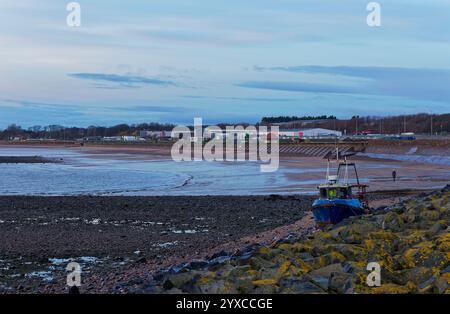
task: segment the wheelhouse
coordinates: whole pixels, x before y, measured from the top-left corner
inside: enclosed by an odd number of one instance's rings
[[[320,192],[320,199],[348,199],[352,198],[352,190],[351,186],[343,185],[328,185],[324,186],[320,186],[318,187]]]

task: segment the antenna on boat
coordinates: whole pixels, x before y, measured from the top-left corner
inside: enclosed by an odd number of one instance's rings
[[[327,166],[326,179],[326,184],[329,180],[330,168],[330,158],[328,158]]]
[[[346,157],[344,157],[345,166],[344,181],[347,185],[349,181],[348,166],[348,165]]]

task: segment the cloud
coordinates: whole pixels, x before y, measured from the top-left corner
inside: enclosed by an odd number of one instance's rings
[[[95,73],[71,73],[66,75],[70,77],[84,80],[88,80],[98,82],[103,82],[112,83],[116,86],[128,88],[132,88],[141,87],[148,85],[165,86],[178,86],[175,82],[169,80],[165,80],[157,78],[141,76],[131,75],[119,75],[115,74]],[[100,85],[96,84],[96,88],[111,88],[110,86]]]
[[[180,113],[189,112],[189,108],[180,107],[166,106],[165,106],[143,105],[133,105],[131,106],[110,108],[110,109],[134,112],[143,112],[162,113]]]
[[[207,96],[187,95],[183,95],[182,98],[197,99],[205,99],[226,100],[239,101],[260,102],[287,102],[296,101],[296,99],[290,98],[274,98],[252,97],[224,97],[216,96],[218,97],[211,96]]]
[[[386,79],[402,77],[416,76],[433,76],[437,78],[441,78],[450,79],[450,70],[442,69],[407,68],[397,67],[385,67],[363,66],[327,66],[309,65],[307,66],[270,67],[263,67],[255,66],[254,69],[258,71],[281,71],[295,73],[326,74],[343,76],[364,78],[373,79]]]
[[[309,83],[295,82],[271,81],[249,81],[237,84],[235,86],[250,88],[264,89],[271,90],[284,91],[297,92],[320,93],[356,93],[356,89],[349,87],[320,84]]]
[[[277,71],[293,73],[294,74],[312,75],[316,81],[318,76],[324,82],[333,82],[331,83],[312,83],[301,81],[249,81],[235,84],[240,87],[286,91],[314,93],[333,93],[379,95],[384,96],[404,97],[414,99],[444,102],[450,104],[450,70],[444,69],[409,68],[393,67],[353,66],[334,66],[334,67],[310,65],[308,66],[272,67],[254,67],[255,71]]]
[[[22,108],[27,109],[31,109],[44,110],[54,112],[78,112],[79,107],[66,104],[53,103],[33,101],[26,100],[8,99],[0,99],[0,105],[6,107]]]

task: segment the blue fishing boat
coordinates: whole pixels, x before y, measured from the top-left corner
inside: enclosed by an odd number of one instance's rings
[[[319,192],[319,198],[314,201],[312,206],[312,210],[316,224],[320,227],[338,223],[344,219],[349,217],[362,215],[368,213],[368,204],[366,200],[366,193],[367,185],[360,184],[358,175],[355,163],[348,163],[346,159],[344,162],[339,162],[336,175],[330,175],[330,159],[327,168],[327,182],[318,186]],[[354,170],[356,178],[356,184],[350,184],[349,175],[349,167]],[[358,190],[354,195],[353,190]],[[344,169],[344,173],[342,176],[342,169]]]

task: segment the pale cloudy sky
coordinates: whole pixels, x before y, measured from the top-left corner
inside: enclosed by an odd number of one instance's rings
[[[83,26],[71,29],[66,23],[66,0],[0,0],[0,128],[14,122],[26,127],[37,124],[88,125],[109,125],[125,122],[159,122],[192,123],[194,116],[204,117],[205,123],[255,121],[266,115],[290,115],[333,114],[343,118],[355,115],[382,115],[424,112],[450,112],[450,1],[434,0],[380,0],[382,11],[382,27],[374,28],[366,26],[367,0],[138,0],[129,1],[109,0],[80,0]]]

